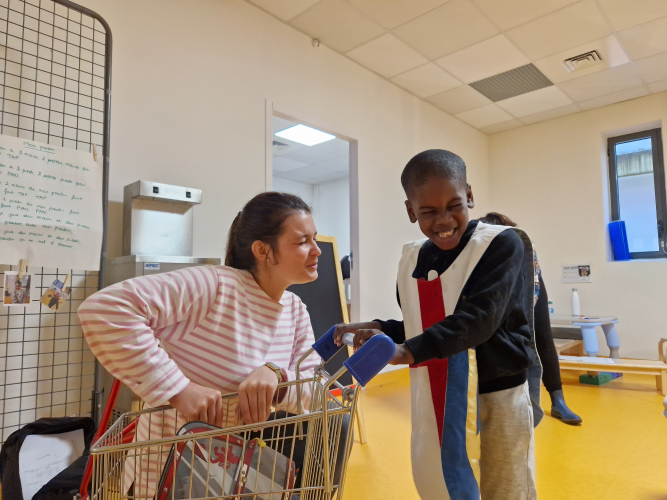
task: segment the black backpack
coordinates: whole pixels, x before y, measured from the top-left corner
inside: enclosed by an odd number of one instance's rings
[[[68,467],[53,478],[34,495],[33,500],[71,500],[80,488],[90,448],[96,429],[95,421],[89,417],[64,417],[62,418],[43,418],[25,426],[10,435],[0,450],[0,480],[2,488],[2,498],[14,500],[24,500],[22,490],[19,472],[19,452],[25,439],[29,435],[40,435],[59,434],[82,429],[84,433],[85,450],[83,455]]]

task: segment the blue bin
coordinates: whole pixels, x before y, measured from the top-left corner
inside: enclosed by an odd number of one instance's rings
[[[610,235],[614,252],[614,257],[616,261],[625,261],[631,259],[627,237],[626,229],[624,221],[620,220],[609,223],[609,227]]]

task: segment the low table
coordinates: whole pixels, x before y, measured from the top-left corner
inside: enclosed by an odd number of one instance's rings
[[[571,339],[560,339],[554,338],[554,343],[557,353],[560,354],[564,351],[571,349],[575,347],[583,345],[583,340]]]
[[[572,326],[579,327],[581,330],[586,354],[590,357],[597,357],[599,350],[596,331],[596,327],[601,327],[605,335],[606,341],[610,351],[610,357],[616,359],[620,359],[619,351],[620,345],[620,339],[615,326],[618,322],[617,317],[607,316],[590,316],[550,315],[550,321],[551,325]]]
[[[662,361],[609,358],[594,358],[588,357],[566,356],[559,355],[559,362],[561,370],[594,371],[624,373],[631,373],[656,376],[656,384],[658,389],[663,395],[667,395],[667,364]]]

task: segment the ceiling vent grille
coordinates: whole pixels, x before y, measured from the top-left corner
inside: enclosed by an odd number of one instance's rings
[[[532,63],[470,84],[470,86],[494,102],[500,101],[547,87],[554,84]]]
[[[274,140],[272,146],[273,152],[278,153],[290,148],[291,147],[287,144]]]
[[[563,63],[568,72],[573,73],[571,72],[582,70],[601,63],[602,59],[600,55],[597,50],[593,50],[588,52],[569,58],[563,61]]]

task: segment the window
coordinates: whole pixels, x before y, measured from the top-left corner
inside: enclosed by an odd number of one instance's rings
[[[610,177],[612,220],[625,220],[628,241],[631,258],[638,259],[667,257],[663,236],[663,224],[667,215],[661,133],[661,128],[607,139]]]

